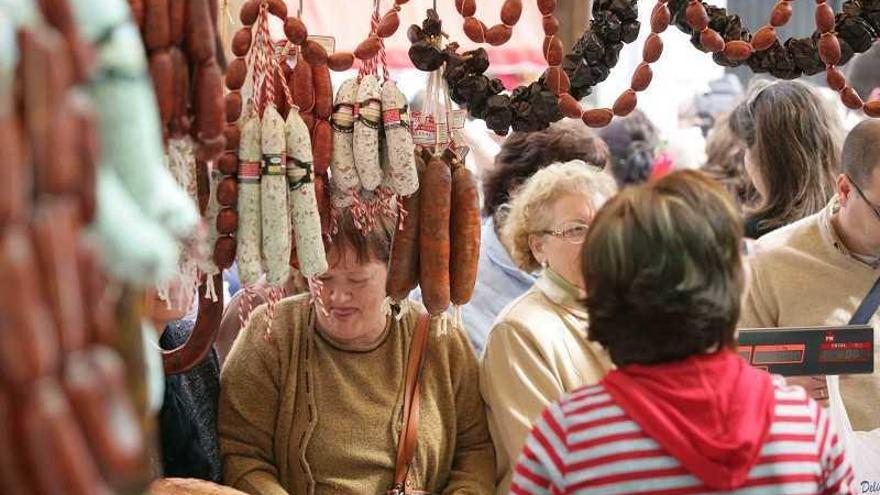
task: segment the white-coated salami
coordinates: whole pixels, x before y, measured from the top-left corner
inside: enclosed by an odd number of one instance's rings
[[[289,275],[289,262],[291,246],[290,226],[288,206],[288,187],[286,171],[286,149],[285,122],[275,107],[270,104],[265,109],[261,124],[261,136],[262,166],[260,186],[262,226],[262,260],[269,284],[277,286],[283,285]]]
[[[333,145],[330,166],[330,178],[335,190],[340,191],[357,191],[360,187],[360,180],[354,162],[353,139],[354,117],[354,108],[358,85],[356,78],[344,81],[337,93],[334,109],[331,119],[331,123],[333,130]]]
[[[262,233],[260,181],[262,152],[261,151],[260,119],[253,113],[246,118],[242,126],[241,138],[239,150],[239,197],[238,201],[239,219],[238,225],[236,255],[240,279],[243,285],[249,285],[257,282],[262,272],[261,253]]]
[[[357,94],[358,114],[354,123],[353,140],[354,162],[363,190],[374,191],[382,182],[383,174],[379,158],[379,134],[381,122],[381,89],[375,75],[366,75],[361,79]]]
[[[393,81],[389,80],[382,85],[382,118],[385,138],[384,153],[385,179],[386,183],[397,196],[408,196],[414,193],[418,188],[418,174],[415,161],[413,140],[412,138],[406,98]]]
[[[299,114],[298,108],[294,107],[289,112],[285,128],[286,136],[287,168],[289,191],[290,216],[296,243],[297,257],[301,273],[308,278],[324,273],[328,267],[322,237],[320,217],[315,193],[311,143],[308,128]]]

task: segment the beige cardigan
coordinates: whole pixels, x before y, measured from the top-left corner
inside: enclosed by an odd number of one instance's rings
[[[496,451],[497,494],[507,494],[512,471],[535,420],[545,408],[564,394],[584,385],[596,383],[613,367],[607,354],[599,345],[586,340],[587,315],[578,303],[579,295],[576,288],[546,269],[533,287],[509,305],[498,317],[489,335],[481,364],[480,389],[489,413],[489,425]]]
[[[306,294],[283,300],[277,304],[270,338],[266,337],[266,305],[255,311],[248,326],[237,339],[222,370],[218,426],[225,484],[252,494],[269,495],[314,493],[314,479],[322,473],[313,473],[306,456],[308,441],[303,442],[302,432],[311,430],[321,413],[306,385],[309,373],[321,373],[306,364],[314,335],[312,307]],[[420,423],[415,477],[423,482],[423,488],[437,494],[490,494],[494,488],[493,475],[494,455],[486,424],[485,410],[478,391],[478,364],[465,334],[442,319],[433,321],[422,380],[422,410],[427,418],[440,417],[439,423],[424,421]],[[410,302],[403,302],[399,319],[391,322],[391,332],[405,332],[407,349],[421,308]],[[375,385],[400,387],[397,412],[367,410],[352,416],[352,421],[388,421],[389,417],[402,417],[402,376],[399,383]],[[341,436],[322,448],[356,449]],[[400,431],[399,420],[390,426],[396,438]],[[396,452],[389,452],[388,466],[393,466]]]
[[[801,326],[846,325],[880,274],[880,269],[868,265],[852,256],[839,239],[831,223],[831,217],[838,209],[836,197],[823,211],[766,235],[757,241],[754,253],[749,256],[751,279],[739,324],[739,328]],[[873,375],[853,375],[840,377],[841,394],[854,430],[865,431],[880,427],[880,373],[876,367]],[[871,322],[875,330],[875,363],[880,362],[880,316],[875,314]]]

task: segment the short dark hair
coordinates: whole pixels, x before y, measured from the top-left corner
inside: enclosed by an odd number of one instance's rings
[[[381,216],[375,223],[374,227],[365,234],[360,228],[349,208],[336,210],[335,227],[330,236],[323,237],[329,263],[332,267],[338,260],[345,247],[351,248],[357,258],[357,262],[361,264],[376,261],[387,264],[390,258],[393,227],[393,220]]]
[[[716,348],[735,348],[735,329],[740,313],[740,300],[744,285],[741,249],[743,230],[742,221],[726,190],[699,171],[678,171],[652,183],[628,188],[605,204],[593,221],[583,248],[582,267],[587,286],[586,306],[589,314],[588,338],[604,346],[617,366],[632,364],[652,364],[680,360]]]
[[[861,187],[869,187],[874,172],[880,165],[880,121],[870,119],[860,123],[850,131],[845,140],[842,153],[842,171],[855,181]]]
[[[495,158],[494,165],[482,176],[482,188],[484,199],[483,213],[487,216],[494,216],[499,207],[508,202],[514,190],[539,170],[554,163],[580,160],[603,169],[608,159],[608,149],[605,143],[581,122],[570,119],[563,119],[544,130],[530,133],[521,132],[511,134],[505,141]]]

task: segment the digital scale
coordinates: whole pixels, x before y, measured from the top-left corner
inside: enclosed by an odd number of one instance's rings
[[[871,374],[874,370],[874,331],[870,325],[848,325],[850,326],[738,329],[738,353],[753,366],[772,373],[787,376],[818,375]]]

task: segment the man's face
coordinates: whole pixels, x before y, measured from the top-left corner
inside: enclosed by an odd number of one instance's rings
[[[880,167],[876,167],[873,175],[865,185],[855,183],[845,179],[846,184],[841,184],[840,191],[842,204],[847,210],[846,215],[850,218],[850,223],[853,227],[853,235],[860,235],[865,245],[873,247],[874,253],[865,253],[880,256]]]

